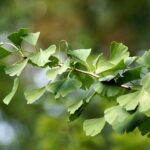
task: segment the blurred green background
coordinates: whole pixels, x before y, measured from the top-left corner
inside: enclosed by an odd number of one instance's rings
[[[19,28],[24,27],[29,28],[32,32],[41,31],[40,44],[43,48],[53,43],[57,44],[61,40],[66,40],[71,44],[74,49],[79,48],[93,48],[93,55],[101,52],[102,50],[106,55],[111,41],[115,41],[122,42],[129,47],[131,54],[138,54],[147,49],[150,48],[150,0],[77,0],[6,0],[0,2],[0,41],[7,41],[6,37],[9,32],[15,31]],[[142,137],[137,129],[133,133],[122,135],[114,134],[109,126],[99,135],[94,137],[86,137],[82,129],[82,119],[98,116],[102,114],[104,108],[108,105],[100,102],[99,97],[95,97],[95,103],[91,104],[83,115],[82,118],[72,123],[68,123],[66,109],[64,104],[68,103],[77,97],[73,95],[65,99],[63,99],[55,102],[53,96],[48,94],[43,97],[36,103],[32,105],[27,105],[23,95],[23,90],[27,87],[38,87],[46,82],[42,72],[30,67],[24,71],[20,88],[15,97],[9,106],[4,105],[2,101],[3,97],[10,91],[13,83],[11,78],[0,73],[0,150],[84,150],[150,150],[150,140],[146,137]]]

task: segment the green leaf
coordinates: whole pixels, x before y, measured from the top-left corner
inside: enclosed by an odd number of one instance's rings
[[[113,84],[112,85],[108,83],[102,82],[104,83],[100,82],[98,82],[94,84],[94,90],[103,97],[114,97],[118,95],[122,94],[123,90],[124,89],[120,87]]]
[[[49,57],[53,54],[54,54],[56,50],[56,46],[54,45],[49,46],[51,47],[47,47],[49,48],[44,51],[41,49],[39,50],[41,51],[30,55],[29,58],[33,63],[41,67],[45,65],[45,64],[49,62]]]
[[[22,37],[26,36],[28,33],[28,29],[22,28],[23,29],[19,29],[17,32],[11,33],[8,37],[8,39],[12,42],[17,46],[21,46],[22,41],[23,41]]]
[[[46,89],[47,88],[43,87],[42,88],[31,90],[29,90],[25,91],[24,96],[25,94],[25,98],[27,99],[27,104],[31,104],[37,100],[45,93]]]
[[[129,116],[123,121],[112,125],[112,127],[116,132],[121,134],[126,132],[127,133],[132,131],[142,123],[145,118],[145,115],[144,115],[140,113],[136,112],[137,113],[129,114]]]
[[[110,61],[112,60],[106,60],[104,56],[102,55],[104,54],[100,54],[93,63],[93,64],[95,68],[95,73],[98,74],[108,71],[106,72],[111,71],[113,71],[125,69],[126,67],[125,63],[123,59],[118,59],[120,60],[116,62],[118,63],[114,64]]]
[[[141,112],[148,112],[146,111],[150,110],[150,94],[143,89],[139,90],[141,91],[135,91],[137,92],[127,94],[119,97],[117,99],[117,103],[118,101],[119,105],[126,109],[128,111],[135,110],[135,109],[138,105],[138,111]]]
[[[140,65],[147,66],[149,66],[150,64],[150,50],[148,51],[146,51],[137,61]]]
[[[141,112],[146,112],[150,110],[150,93],[146,92],[148,91],[142,90],[141,93],[141,97],[139,101],[139,106],[138,111]]]
[[[71,92],[81,87],[81,82],[77,81],[79,80],[73,79],[72,79],[68,77],[67,79],[59,80],[57,80],[47,85],[47,90],[55,94],[55,98],[59,98],[60,96],[64,97],[70,93]]]
[[[139,127],[138,127],[140,131],[143,136],[147,134],[150,138],[150,117],[146,117],[148,118],[144,118],[146,119],[144,120],[143,121],[140,125],[139,123]]]
[[[134,63],[138,58],[139,57],[136,56],[132,57],[127,57],[125,60],[125,65],[128,66]]]
[[[38,33],[30,33],[23,37],[22,38],[23,40],[30,44],[34,46],[36,46],[40,33],[41,32],[36,32]]]
[[[49,61],[46,65],[52,68],[53,67],[55,67],[59,65],[59,59],[58,58],[54,56],[50,56]]]
[[[46,76],[47,76],[49,80],[53,81],[57,76],[58,75],[62,74],[63,73],[68,69],[70,62],[68,59],[61,67],[54,67],[49,70],[46,72]]]
[[[83,100],[80,100],[80,101],[72,105],[68,108],[68,112],[71,114],[74,114],[76,111],[77,110],[83,105]]]
[[[100,133],[101,131],[104,127],[105,123],[105,119],[103,118],[94,118],[96,119],[91,119],[84,121],[83,126],[83,128],[87,136],[94,136]]]
[[[122,122],[129,116],[129,113],[126,111],[120,106],[115,106],[110,108],[109,108],[105,110],[104,115],[105,113],[104,117],[107,122],[111,125]]]
[[[11,54],[12,53],[6,50],[6,49],[1,46],[0,47],[0,59],[4,58]]]
[[[124,60],[128,58],[129,56],[128,47],[122,44],[123,43],[112,42],[110,48],[110,57],[109,61],[113,64],[117,64],[122,60]]]
[[[138,67],[133,68],[128,70],[122,74],[122,76],[117,79],[117,83],[121,84],[128,83],[128,82],[136,80],[141,79],[140,72],[141,74],[141,67],[138,66]]]
[[[0,73],[3,73],[5,68],[5,65],[1,64],[0,65]]]
[[[83,62],[86,62],[89,55],[90,55],[91,51],[91,49],[80,49],[76,50],[68,50],[68,55],[70,55],[70,56],[75,58]]]
[[[149,73],[141,80],[141,84],[142,84],[144,89],[148,92],[150,93],[150,73]]]
[[[138,105],[141,98],[141,91],[136,91],[138,92],[135,92],[123,95],[117,98],[117,103],[118,101],[119,105],[126,109],[127,111],[134,110]]]
[[[57,76],[57,75],[61,74],[60,67],[55,67],[53,68],[52,68],[46,72],[46,76],[47,76],[49,80],[53,81]]]
[[[91,87],[91,88],[83,99],[70,106],[68,109],[68,111],[70,114],[69,120],[72,121],[73,121],[79,117],[84,109],[89,103],[92,99],[93,97],[96,93],[93,89],[93,87]]]
[[[17,78],[19,77],[15,78],[14,83],[12,90],[3,100],[4,103],[8,105],[12,99],[16,92],[18,88],[19,84],[19,78]]]
[[[105,110],[104,114],[105,114],[104,116],[105,120],[109,123],[116,132],[121,133],[133,131],[142,121],[145,117],[143,114],[137,113],[131,114],[124,109],[120,106],[116,106],[109,108]]]
[[[15,76],[15,75],[19,76],[27,64],[28,60],[29,59],[26,59],[22,61],[23,62],[12,64],[14,65],[7,66],[5,69],[5,73],[10,75],[11,76]]]

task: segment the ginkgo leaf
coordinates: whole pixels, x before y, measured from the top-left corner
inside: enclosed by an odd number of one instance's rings
[[[24,96],[25,94],[25,98],[27,99],[27,104],[31,104],[37,100],[45,93],[46,89],[47,88],[43,87],[42,88],[31,90],[29,90],[25,91]]]
[[[137,61],[140,65],[147,66],[149,66],[150,64],[150,50],[149,50],[145,52]]]
[[[141,91],[137,91],[135,92],[123,95],[117,98],[117,103],[118,101],[119,105],[126,109],[127,111],[134,110],[138,105],[141,98]]]
[[[148,91],[142,90],[141,93],[141,97],[139,101],[139,105],[138,110],[140,112],[145,112],[149,110],[150,110],[150,93],[146,92]]]
[[[126,109],[128,111],[134,110],[138,105],[138,111],[141,112],[145,112],[149,110],[150,110],[150,94],[146,91],[143,89],[140,90],[132,93],[126,94],[117,98],[117,103],[118,101],[119,105]]]
[[[141,84],[142,84],[144,89],[148,92],[150,93],[150,73],[149,73],[141,80]]]
[[[70,62],[68,59],[66,62],[65,60],[65,62],[62,66],[58,67],[60,66],[56,67],[54,67],[49,70],[46,72],[46,76],[47,76],[49,80],[53,81],[57,76],[58,75],[62,74],[63,73],[68,69]]]
[[[18,88],[19,84],[19,78],[17,78],[19,77],[15,78],[14,83],[12,90],[3,100],[4,103],[8,105],[12,99],[16,92]]]
[[[91,51],[91,49],[80,49],[76,50],[68,50],[68,55],[70,55],[70,56],[75,58],[81,61],[86,62],[89,55],[90,55]]]
[[[10,52],[1,46],[0,47],[0,59],[4,58],[11,54],[11,52]]]
[[[28,29],[24,28],[19,29],[17,32],[11,33],[9,36],[8,34],[8,39],[12,42],[17,46],[20,46],[23,40],[22,37],[26,36],[28,33]]]
[[[106,60],[103,55],[104,54],[100,54],[93,63],[93,64],[95,68],[95,73],[98,74],[102,73],[108,71],[106,72],[111,71],[121,70],[125,68],[126,68],[126,67],[125,63],[123,59],[119,59],[116,64],[112,63],[111,60]]]
[[[138,128],[143,136],[147,134],[148,134],[149,138],[150,136],[150,117],[146,117],[148,118],[145,118],[141,124],[140,123]]]
[[[98,82],[94,84],[94,90],[99,94],[104,97],[113,97],[118,95],[122,93],[123,92],[123,88],[122,88],[118,86],[105,83],[99,82]]]
[[[105,113],[104,117],[107,122],[111,125],[122,122],[129,116],[129,113],[126,111],[120,106],[115,106],[110,108],[109,108],[105,110],[104,115]]]
[[[109,62],[114,63],[112,64],[117,64],[118,63],[122,60],[124,60],[128,58],[129,56],[128,47],[122,44],[123,43],[112,42],[110,48],[110,55]]]
[[[53,82],[49,84],[48,83],[47,90],[55,94],[55,98],[59,98],[60,96],[64,97],[71,92],[81,87],[81,82],[75,79],[72,79],[68,77],[67,79],[59,80]]]
[[[118,123],[113,124],[112,127],[116,132],[122,134],[126,132],[127,133],[132,131],[137,127],[144,121],[145,117],[145,115],[141,113],[136,112],[132,114],[129,114],[127,118],[123,121]]]
[[[94,136],[100,133],[103,128],[105,124],[105,119],[103,118],[95,118],[93,119],[85,120],[83,124],[83,128],[87,136]]]
[[[49,62],[49,57],[53,54],[54,54],[56,50],[56,46],[55,45],[51,45],[51,46],[47,48],[47,49],[43,51],[44,50],[40,49],[40,52],[35,53],[29,56],[29,59],[35,64],[41,67],[45,65],[45,64]]]
[[[138,58],[137,56],[132,56],[134,57],[127,57],[125,60],[125,65],[128,66],[135,62]]]
[[[136,80],[141,79],[140,72],[141,74],[141,67],[137,66],[139,67],[134,67],[136,68],[129,69],[123,72],[125,73],[121,74],[123,75],[121,76],[117,79],[117,83],[121,84],[128,83],[128,82]]]
[[[68,109],[68,111],[70,114],[69,120],[72,121],[73,121],[78,118],[81,114],[83,110],[90,102],[96,93],[93,89],[93,87],[91,87],[91,88],[87,93],[83,99],[70,106]]]
[[[15,76],[15,75],[19,76],[27,64],[28,60],[29,59],[26,59],[21,62],[8,66],[5,68],[5,73],[10,75],[11,76]]]
[[[40,33],[41,32],[36,32],[38,33],[30,33],[23,37],[22,38],[23,40],[32,45],[35,46],[38,40]]]
[[[81,100],[72,105],[68,108],[68,112],[71,114],[74,114],[76,111],[77,110],[84,104],[83,101],[84,100]]]

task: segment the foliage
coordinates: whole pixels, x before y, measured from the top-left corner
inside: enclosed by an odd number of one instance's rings
[[[16,32],[10,34],[8,38],[12,43],[1,43],[0,48],[0,71],[5,73],[15,78],[12,90],[3,100],[5,104],[9,104],[18,89],[20,76],[25,68],[28,64],[42,69],[47,69],[46,75],[50,81],[46,85],[38,89],[26,90],[24,94],[28,104],[32,103],[39,99],[45,92],[49,92],[55,95],[56,99],[67,96],[71,93],[76,93],[80,89],[86,93],[83,99],[72,105],[67,109],[70,114],[69,120],[73,121],[78,118],[92,101],[93,97],[97,95],[102,98],[105,97],[108,103],[112,103],[112,106],[104,110],[104,114],[96,118],[91,118],[85,121],[83,127],[87,135],[93,136],[98,134],[108,123],[116,132],[121,133],[130,132],[137,128],[141,131],[142,135],[149,134],[150,129],[145,122],[149,123],[150,111],[150,75],[149,71],[150,63],[149,59],[150,55],[150,51],[146,51],[141,57],[137,56],[131,57],[128,50],[128,47],[122,44],[123,43],[112,42],[110,48],[110,55],[108,59],[101,53],[91,61],[88,60],[92,49],[81,49],[73,50],[66,42],[66,52],[65,61],[62,61],[58,52],[58,56],[56,52],[57,48],[56,45],[51,45],[45,50],[38,48],[37,43],[39,36],[39,32],[35,33],[29,33],[27,29],[21,29]],[[8,64],[5,58],[13,55],[18,55],[17,60],[12,64]],[[26,42],[34,48],[32,52],[23,48],[23,43]],[[12,45],[12,49],[8,50],[6,48],[6,44]]]

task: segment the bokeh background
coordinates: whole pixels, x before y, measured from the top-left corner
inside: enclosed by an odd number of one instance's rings
[[[107,54],[111,41],[115,41],[122,42],[129,47],[131,54],[138,54],[147,49],[150,48],[150,0],[79,0],[5,0],[0,2],[0,41],[7,41],[6,38],[9,32],[15,31],[19,28],[24,27],[28,28],[33,32],[40,31],[41,35],[39,40],[40,44],[43,48],[48,46],[50,44],[58,44],[60,40],[66,40],[71,44],[74,49],[79,48],[93,48],[93,55],[101,52],[102,51]],[[90,105],[80,119],[72,123],[68,123],[66,109],[64,104],[65,98],[59,101],[55,101],[52,95],[46,95],[33,105],[27,105],[23,95],[23,90],[29,86],[39,86],[44,84],[43,72],[30,68],[24,71],[24,73],[19,90],[9,106],[4,105],[2,101],[3,97],[10,91],[13,83],[12,79],[3,74],[0,74],[0,150],[77,150],[132,150],[150,150],[150,140],[146,137],[141,136],[137,129],[133,133],[121,135],[113,133],[111,127],[107,127],[100,135],[93,137],[86,137],[82,129],[82,120],[88,118],[101,115],[103,108],[107,105],[103,102],[99,102],[99,98],[95,96],[95,103]],[[71,96],[67,99],[72,99],[76,96]]]

